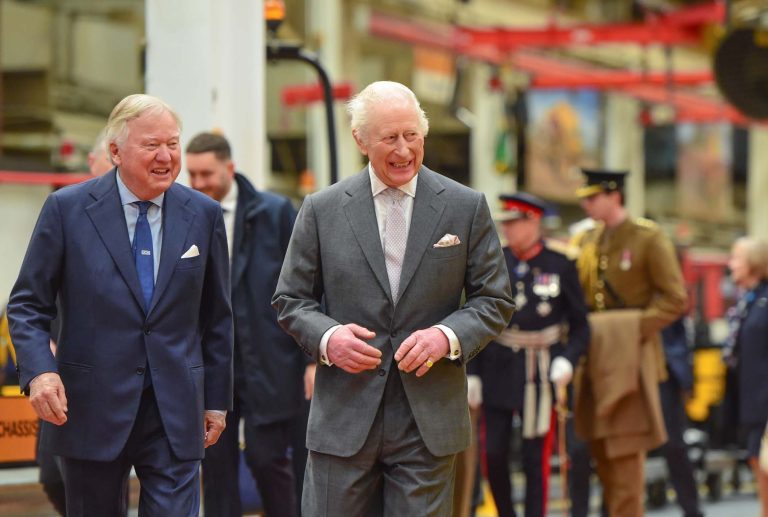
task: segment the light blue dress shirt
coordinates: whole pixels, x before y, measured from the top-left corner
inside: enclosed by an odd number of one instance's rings
[[[164,192],[158,196],[149,200],[152,203],[149,208],[147,214],[147,219],[151,230],[153,245],[153,251],[154,279],[156,283],[159,266],[162,246],[162,210],[164,199]],[[117,185],[124,213],[128,231],[129,239],[129,243],[133,244],[136,223],[139,213],[139,208],[135,203],[142,200],[129,190],[122,180],[118,171],[116,177]]]

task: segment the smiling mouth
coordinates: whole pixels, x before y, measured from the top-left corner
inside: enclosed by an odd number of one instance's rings
[[[395,168],[405,168],[409,166],[412,162],[410,159],[409,161],[401,162],[391,162],[390,165],[391,166]]]
[[[151,174],[160,176],[164,176],[170,174],[170,169],[151,169]]]

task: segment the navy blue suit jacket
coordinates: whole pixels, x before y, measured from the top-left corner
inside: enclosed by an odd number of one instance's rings
[[[756,427],[764,426],[768,418],[768,385],[765,381],[766,373],[768,366],[768,282],[764,281],[754,290],[754,299],[749,306],[748,311],[740,326],[736,344],[738,360],[739,394],[739,419],[741,424]]]
[[[232,297],[235,331],[235,387],[244,407],[243,415],[250,424],[261,425],[288,419],[299,414],[303,400],[303,376],[307,358],[293,339],[277,324],[277,314],[271,303],[296,217],[296,211],[289,199],[271,193],[257,191],[243,175],[235,174],[238,190],[232,261]]]
[[[21,385],[24,389],[35,376],[45,372],[59,372],[64,385],[68,402],[68,421],[62,426],[46,425],[44,443],[51,453],[78,459],[110,461],[123,449],[136,417],[143,388],[142,368],[149,362],[154,389],[165,431],[175,455],[182,460],[202,459],[204,453],[203,418],[204,409],[230,409],[232,401],[232,324],[227,246],[220,206],[206,196],[174,183],[165,194],[163,209],[163,243],[154,293],[149,310],[145,311],[113,168],[107,175],[52,193],[43,206],[8,305],[12,338],[17,350]],[[49,348],[50,322],[57,315],[56,297],[60,300],[61,328],[55,359]],[[180,259],[194,244],[199,249],[199,257]]]

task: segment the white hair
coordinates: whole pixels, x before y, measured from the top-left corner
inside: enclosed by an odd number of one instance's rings
[[[403,84],[391,81],[378,81],[370,84],[346,103],[347,111],[350,117],[351,130],[365,141],[371,123],[369,115],[372,108],[384,103],[390,105],[399,103],[412,106],[418,116],[419,129],[426,137],[430,126],[426,115],[414,93]]]
[[[744,236],[737,239],[733,244],[733,248],[739,247],[743,249],[745,253],[745,257],[749,271],[760,279],[768,279],[768,243],[761,239],[749,236]]]
[[[104,131],[106,131],[107,147],[112,141],[122,145],[127,135],[127,123],[132,120],[146,113],[159,114],[166,112],[172,116],[181,132],[181,119],[172,107],[159,98],[144,94],[133,94],[126,97],[115,106],[111,113]]]

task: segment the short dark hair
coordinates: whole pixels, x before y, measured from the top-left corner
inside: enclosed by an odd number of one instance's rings
[[[227,160],[231,159],[231,148],[229,143],[226,138],[218,134],[208,132],[204,132],[196,135],[188,144],[186,148],[186,153],[199,154],[209,152],[213,152],[217,159],[222,160]]]

